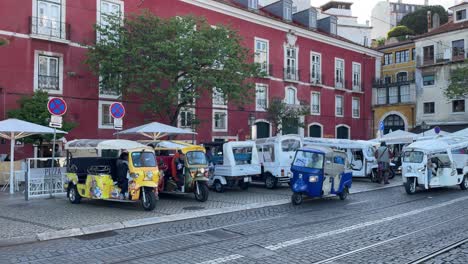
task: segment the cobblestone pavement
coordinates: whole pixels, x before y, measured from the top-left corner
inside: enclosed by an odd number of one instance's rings
[[[208,201],[204,203],[197,202],[192,194],[182,195],[162,195],[154,212],[144,212],[139,204],[87,200],[78,205],[70,204],[64,196],[52,199],[36,199],[29,201],[25,201],[22,194],[13,198],[4,193],[0,193],[0,239],[6,239],[38,233],[112,223],[120,221],[126,221],[177,214],[196,212],[212,209],[232,208],[252,204],[260,204],[275,201],[289,201],[291,194],[290,188],[286,185],[273,190],[268,190],[263,186],[257,184],[245,191],[235,188],[222,193],[210,192]],[[358,179],[353,182],[352,193],[379,188],[388,186],[372,183],[367,179]],[[401,177],[393,179],[390,186],[396,186],[401,185]]]
[[[183,263],[386,263],[409,263],[468,237],[466,221],[468,214],[468,192],[453,188],[442,189],[420,192],[411,196],[405,194],[404,188],[389,188],[381,190],[350,195],[346,202],[333,198],[309,200],[299,207],[286,204],[180,221],[114,231],[78,237],[0,248],[0,263]],[[428,263],[464,263],[468,255],[465,245],[429,261]]]

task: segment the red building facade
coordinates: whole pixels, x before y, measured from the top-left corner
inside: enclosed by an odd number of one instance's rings
[[[274,135],[273,129],[268,123],[264,109],[275,97],[291,104],[305,103],[311,105],[311,113],[302,118],[306,128],[289,128],[287,132],[296,132],[305,136],[346,137],[365,140],[371,136],[371,87],[375,72],[375,57],[381,56],[378,52],[349,42],[321,29],[308,28],[295,21],[295,14],[290,19],[269,12],[268,7],[253,10],[233,0],[124,0],[2,0],[0,4],[0,37],[9,41],[8,45],[0,47],[0,119],[7,119],[7,111],[18,107],[18,99],[37,90],[47,90],[50,95],[64,98],[68,104],[67,119],[80,124],[66,136],[67,140],[78,138],[112,138],[114,131],[107,107],[113,102],[122,101],[126,107],[127,113],[123,124],[125,129],[147,122],[136,98],[120,98],[99,89],[98,79],[91,74],[85,63],[87,47],[96,41],[96,33],[92,25],[105,21],[106,15],[116,12],[127,14],[146,9],[161,17],[192,15],[205,17],[210,24],[229,24],[242,35],[244,45],[256,53],[255,60],[264,64],[269,77],[251,80],[257,84],[256,101],[241,108],[231,104],[223,105],[217,101],[215,95],[209,100],[197,100],[194,114],[202,121],[197,128],[197,142],[205,142],[219,139],[242,140],[251,136],[251,128],[248,123],[249,116],[255,118],[256,125],[252,130],[252,137]],[[190,115],[184,111],[179,122],[179,126],[189,126],[186,118]],[[6,152],[6,144],[0,144],[0,152]]]

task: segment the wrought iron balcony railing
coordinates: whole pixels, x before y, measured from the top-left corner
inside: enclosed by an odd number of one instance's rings
[[[30,30],[30,34],[33,34],[43,36],[56,38],[58,39],[69,40],[70,24],[64,23],[64,22],[52,19],[48,19],[44,17],[29,17]]]
[[[60,89],[59,84],[59,78],[60,77],[56,76],[38,75],[38,87],[39,89],[48,90],[58,90]]]

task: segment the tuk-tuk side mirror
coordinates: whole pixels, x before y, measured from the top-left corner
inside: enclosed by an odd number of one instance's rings
[[[331,162],[332,161],[328,160],[327,159],[326,164],[331,164]]]

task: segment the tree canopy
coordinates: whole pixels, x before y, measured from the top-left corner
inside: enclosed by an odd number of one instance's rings
[[[26,96],[22,97],[19,101],[20,107],[16,109],[10,110],[7,114],[9,118],[15,118],[34,123],[39,125],[48,126],[49,124],[49,120],[51,115],[47,108],[47,104],[49,100],[49,96],[47,92],[43,91],[37,91],[31,96]],[[42,141],[52,141],[54,135],[35,135],[21,139],[26,143],[32,143],[42,145]],[[64,120],[62,130],[68,132],[74,128],[76,124],[71,122],[67,122]]]
[[[113,17],[104,25],[96,27],[99,39],[95,45],[89,48],[86,62],[94,73],[100,77],[101,86],[124,95],[131,94],[139,95],[143,101],[142,110],[152,115],[157,115],[161,118],[168,120],[172,125],[176,125],[180,111],[185,108],[191,108],[197,99],[210,100],[214,89],[230,102],[239,105],[249,103],[254,92],[254,85],[247,79],[261,75],[260,66],[250,61],[253,55],[250,50],[242,46],[242,39],[236,31],[227,26],[221,25],[212,26],[203,18],[191,16],[164,18],[158,17],[147,11],[137,14],[132,14],[123,20]]]
[[[401,40],[406,38],[406,36],[414,35],[414,31],[405,26],[397,26],[393,28],[387,33],[387,36],[388,38],[395,37]]]
[[[448,15],[446,11],[443,6],[437,5],[435,6],[424,6],[412,13],[410,13],[403,17],[399,24],[407,27],[413,31],[417,35],[422,34],[428,32],[427,24],[427,11],[431,11],[432,16],[437,13],[440,18],[440,26],[448,21]]]
[[[450,100],[453,99],[462,98],[468,96],[468,61],[463,64],[463,66],[457,68],[451,71],[450,78],[450,83],[446,90],[444,92],[445,97]]]
[[[303,127],[306,125],[300,121],[300,117],[306,115],[310,114],[310,108],[306,105],[303,104],[299,105],[290,105],[286,103],[279,98],[274,98],[267,109],[267,120],[272,123],[273,126],[276,130],[276,134],[282,132],[283,128],[299,127]]]

